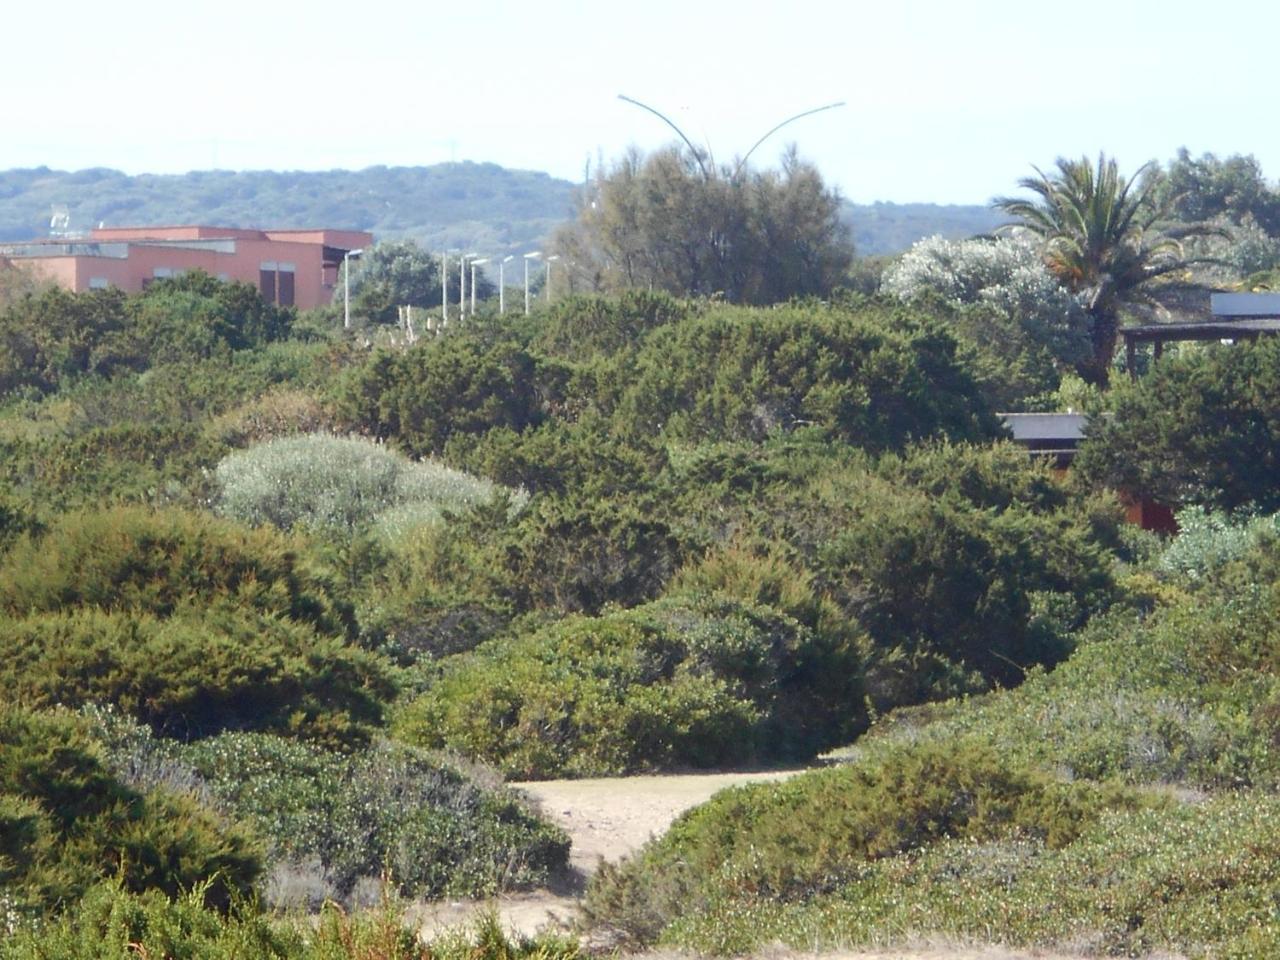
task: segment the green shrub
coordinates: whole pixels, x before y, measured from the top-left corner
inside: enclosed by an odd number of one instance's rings
[[[1280,508],[1280,463],[1280,339],[1267,337],[1257,341],[1188,351],[1159,364],[1137,382],[1116,385],[1110,392],[1111,416],[1092,419],[1074,469],[1083,479],[1174,506],[1196,504],[1231,511],[1244,506],[1270,513]]]
[[[681,817],[666,834],[629,859],[597,873],[588,888],[585,907],[590,922],[613,927],[639,943],[651,942],[672,922],[722,900],[802,901],[855,882],[872,862],[921,848],[949,837],[981,842],[1010,837],[1032,838],[1055,848],[1067,845],[1107,808],[1138,806],[1137,796],[1086,784],[1062,784],[1032,769],[1009,764],[989,750],[950,743],[903,749],[870,762],[801,775],[788,781],[730,789]]]
[[[883,947],[913,939],[996,942],[1015,948],[1097,956],[1208,956],[1250,960],[1273,957],[1280,942],[1274,907],[1280,890],[1275,820],[1280,808],[1273,794],[1233,792],[1198,804],[1159,803],[1146,809],[1110,811],[1084,826],[1077,840],[1056,850],[1028,838],[998,841],[952,840],[869,864],[855,878],[829,894],[796,904],[742,896],[717,898],[671,925],[662,937],[669,946],[724,955],[746,955],[779,944],[810,951]]]
[[[444,664],[442,674],[425,693],[405,707],[394,725],[400,737],[426,746],[446,747],[486,760],[514,776],[592,775],[681,766],[705,766],[805,757],[848,736],[861,719],[859,656],[845,641],[819,637],[777,611],[720,596],[669,598],[631,610],[569,619],[516,639],[492,642]]]
[[[387,448],[367,440],[312,434],[275,440],[227,455],[215,470],[219,487],[218,509],[223,514],[254,526],[269,522],[286,531],[297,524],[321,532],[347,535],[366,528],[385,512],[411,505],[434,515],[446,510],[461,511],[491,499],[498,491],[493,484],[432,462],[414,462]]]
[[[390,896],[373,910],[348,912],[336,904],[325,904],[316,917],[272,917],[258,912],[250,902],[239,902],[224,915],[203,908],[203,886],[170,898],[151,892],[136,895],[117,883],[106,882],[93,887],[81,902],[62,916],[37,925],[23,925],[10,936],[0,938],[0,958],[8,960],[135,960],[142,958],[203,958],[207,960],[578,960],[581,954],[576,940],[544,934],[532,939],[508,937],[494,913],[481,918],[468,930],[451,933],[426,944],[413,932],[407,907]]]
[[[958,737],[977,738],[1008,757],[1061,769],[1073,777],[1120,778],[1137,783],[1174,783],[1213,788],[1280,783],[1280,719],[1275,706],[1280,703],[1280,603],[1274,590],[1255,589],[1218,598],[1203,589],[1200,595],[1184,596],[1141,619],[1123,607],[1089,625],[1075,654],[1051,673],[1036,672],[1020,688],[937,711],[933,721],[922,725],[909,719],[890,725],[870,742],[891,750],[900,742],[947,742]]]
[[[341,635],[354,628],[349,610],[333,598],[331,585],[310,566],[297,545],[271,530],[249,530],[229,521],[173,509],[153,511],[137,507],[118,507],[107,510],[76,512],[61,515],[42,536],[22,538],[0,564],[0,610],[14,616],[92,606],[111,611],[131,611],[167,617],[181,607],[226,605],[310,624],[323,634]]]
[[[102,878],[115,877],[131,891],[157,889],[172,895],[210,880],[201,890],[204,903],[225,906],[233,895],[247,893],[261,868],[260,856],[243,830],[220,819],[191,799],[160,789],[137,791],[124,784],[110,772],[83,722],[67,714],[40,714],[0,703],[0,822],[5,828],[0,834],[0,874],[5,878],[5,889],[25,910],[44,911],[69,904]]]
[[[373,655],[349,647],[337,638],[318,636],[311,626],[232,606],[197,611],[187,606],[164,620],[145,613],[90,608],[15,618],[0,617],[0,698],[43,707],[55,705],[110,704],[167,735],[187,738],[207,736],[225,729],[267,729],[337,743],[363,739],[381,719],[383,704],[394,690],[386,670]]]
[[[268,841],[273,878],[304,874],[328,896],[349,898],[359,882],[388,876],[405,895],[417,897],[480,896],[543,884],[567,863],[568,841],[563,832],[534,816],[497,778],[447,759],[386,741],[349,754],[264,734],[231,733],[183,746],[161,740],[112,714],[97,714],[97,729],[113,764],[139,788],[180,782]]]
[[[461,435],[478,435],[502,426],[519,432],[545,419],[544,403],[561,375],[557,368],[544,369],[530,353],[502,333],[491,337],[486,329],[467,330],[427,340],[406,351],[377,351],[364,364],[352,369],[334,389],[336,406],[341,417],[359,432],[385,440],[395,440],[400,447],[414,456],[440,455],[451,438]]]
[[[629,435],[659,432],[685,440],[760,439],[774,432],[787,432],[814,424],[834,438],[872,450],[890,449],[938,435],[968,441],[994,435],[998,429],[971,376],[956,357],[956,341],[930,318],[905,308],[873,303],[853,309],[805,304],[767,310],[720,307],[653,331],[635,355],[616,360],[623,367],[613,372],[618,428]]]

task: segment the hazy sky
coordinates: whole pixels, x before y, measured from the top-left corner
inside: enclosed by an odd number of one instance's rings
[[[1278,9],[1267,0],[1020,2],[675,0],[506,2],[225,0],[219,3],[140,0],[25,2],[6,6],[1,44],[6,82],[0,167],[117,168],[133,173],[221,169],[325,169],[474,160],[579,179],[588,160],[616,158],[630,143],[650,150],[675,136],[657,118],[616,98],[620,92],[657,107],[723,161],[743,152],[776,122],[805,109],[844,99],[848,106],[795,122],[760,149],[752,161],[772,164],[791,140],[849,199],[983,203],[1059,155],[1114,153],[1126,172],[1151,159],[1167,161],[1184,145],[1194,153],[1253,153],[1271,178],[1280,177],[1280,124],[1276,124]]]

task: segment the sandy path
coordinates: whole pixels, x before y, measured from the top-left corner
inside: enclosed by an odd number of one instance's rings
[[[715,793],[731,785],[788,778],[800,770],[766,772],[614,778],[517,783],[512,785],[527,792],[544,816],[563,827],[573,840],[570,857],[571,874],[555,889],[512,895],[486,902],[464,901],[419,904],[413,916],[425,936],[472,924],[479,913],[495,909],[505,930],[528,936],[543,930],[563,929],[571,922],[582,884],[602,858],[611,862],[637,849],[652,836],[660,835],[680,813],[709,799]],[[1001,948],[925,941],[905,948],[811,955],[783,950],[769,950],[767,960],[1080,960],[1080,954],[1065,956],[1040,951],[1020,952]],[[639,960],[687,960],[680,954],[652,953]]]

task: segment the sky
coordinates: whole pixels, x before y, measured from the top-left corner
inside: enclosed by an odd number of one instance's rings
[[[772,166],[790,142],[853,202],[985,203],[1060,156],[1114,155],[1126,173],[1151,160],[1167,162],[1184,146],[1194,154],[1253,154],[1273,181],[1280,176],[1280,124],[1275,123],[1277,8],[1266,0],[1058,2],[858,0],[700,0],[472,2],[435,0],[154,2],[150,0],[67,0],[8,6],[0,38],[6,85],[0,167],[113,168],[130,173],[178,173],[194,170],[322,170],[476,161],[581,180],[588,165],[611,162],[631,146],[651,151],[676,139],[662,119],[617,98],[621,93],[661,111],[721,163],[743,154],[774,125],[802,111],[837,101],[846,105],[789,123],[752,154],[752,165]]]

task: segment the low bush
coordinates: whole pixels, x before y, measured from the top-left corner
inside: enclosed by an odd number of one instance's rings
[[[350,610],[334,598],[332,587],[299,550],[301,545],[271,530],[250,530],[230,521],[174,509],[154,510],[138,507],[118,507],[106,510],[70,512],[59,517],[43,535],[20,539],[0,565],[0,611],[15,616],[93,606],[109,611],[129,611],[167,617],[180,607],[227,605],[309,624],[323,634],[342,635],[355,628]]]
[[[632,858],[597,872],[588,888],[585,909],[591,923],[611,927],[636,943],[652,943],[669,924],[718,902],[740,900],[800,902],[856,882],[870,864],[955,837],[981,843],[1011,837],[1032,839],[1055,849],[1067,845],[1108,808],[1135,808],[1143,803],[1136,794],[1084,784],[1064,784],[1030,768],[1009,764],[987,749],[946,744],[903,749],[870,762],[802,775],[787,781],[730,789],[681,817],[663,837],[650,843]]]
[[[716,595],[667,598],[632,610],[571,618],[517,638],[493,641],[443,664],[440,678],[401,711],[394,724],[399,736],[424,746],[449,748],[489,761],[510,775],[530,778],[563,775],[588,775],[803,758],[848,736],[861,720],[859,656],[847,640],[820,637],[790,618],[768,608]]]
[[[1272,793],[1231,792],[1200,804],[1161,803],[1145,809],[1109,812],[1084,825],[1077,840],[1056,850],[1029,838],[989,841],[958,838],[871,863],[837,890],[798,904],[756,897],[725,896],[694,910],[665,930],[662,938],[671,947],[723,955],[747,955],[781,943],[806,952],[885,947],[913,939],[997,943],[1013,948],[1096,956],[1202,956],[1262,960],[1280,952],[1280,928],[1275,921],[1275,903],[1280,894],[1280,849],[1273,826],[1280,804]]]
[[[381,720],[383,706],[394,690],[387,670],[374,655],[346,646],[341,640],[317,635],[312,626],[229,606],[197,611],[187,606],[164,620],[144,613],[91,608],[13,618],[0,617],[0,698],[36,706],[109,704],[170,737],[197,738],[228,729],[264,729],[335,743],[362,741]]]
[[[113,876],[130,891],[157,890],[173,895],[201,884],[203,904],[225,906],[233,896],[247,894],[261,869],[260,854],[247,834],[186,797],[161,789],[135,790],[112,774],[84,722],[67,713],[43,714],[0,703],[0,839],[0,875],[5,893],[21,911],[39,913],[67,906],[98,881]]]
[[[366,529],[386,512],[413,507],[427,520],[448,511],[461,511],[491,499],[499,492],[492,483],[432,462],[414,462],[381,445],[363,439],[311,434],[273,440],[226,456],[215,469],[219,492],[217,508],[223,514],[254,526],[269,522],[284,530],[299,525],[321,533],[347,535]],[[516,494],[515,503],[522,503],[525,498]]]
[[[248,902],[240,902],[224,915],[203,908],[204,886],[171,897],[152,893],[135,894],[117,883],[105,882],[91,889],[80,904],[59,918],[37,924],[20,924],[9,936],[0,936],[0,957],[4,960],[125,960],[198,957],[204,960],[577,960],[581,955],[577,940],[545,934],[532,939],[508,936],[493,913],[483,917],[469,929],[448,934],[426,943],[414,933],[406,906],[388,895],[374,910],[349,912],[334,903],[324,905],[316,918],[282,918],[263,915]]]
[[[267,893],[287,901],[291,888],[308,887],[313,903],[328,897],[350,899],[358,888],[385,876],[406,895],[415,897],[488,896],[504,891],[542,885],[567,863],[568,840],[563,832],[535,816],[496,776],[435,754],[384,741],[348,754],[264,734],[232,733],[185,745],[164,741],[111,713],[98,713],[96,728],[113,766],[139,787],[179,782],[267,840],[273,877],[283,878]]]

